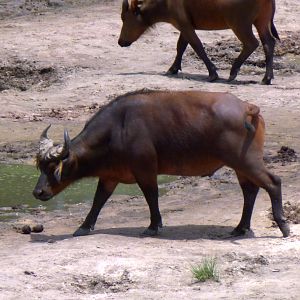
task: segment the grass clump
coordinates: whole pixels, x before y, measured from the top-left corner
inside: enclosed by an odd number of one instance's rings
[[[201,282],[204,282],[208,280],[213,280],[218,282],[219,280],[219,274],[217,269],[217,265],[216,258],[206,258],[200,263],[202,264],[195,265],[191,267],[191,271],[193,275],[194,278]]]

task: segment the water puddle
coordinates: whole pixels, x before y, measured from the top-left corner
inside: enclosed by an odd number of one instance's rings
[[[72,185],[52,199],[46,202],[39,201],[33,197],[32,192],[38,179],[40,173],[34,166],[24,165],[12,165],[0,164],[0,221],[9,220],[18,217],[19,212],[27,212],[39,208],[39,209],[52,210],[65,209],[69,205],[81,203],[91,203],[97,186],[97,178],[92,178],[84,179]],[[142,193],[136,184],[129,185],[119,184],[114,194],[121,195],[137,196],[142,195]],[[176,177],[163,175],[158,178],[160,189],[160,194],[164,194],[166,190],[164,184],[170,183],[176,179]]]

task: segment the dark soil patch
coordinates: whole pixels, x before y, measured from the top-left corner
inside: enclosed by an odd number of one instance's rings
[[[16,120],[31,121],[31,122],[47,120],[54,118],[58,120],[72,120],[84,115],[88,116],[96,112],[101,106],[97,103],[93,103],[90,105],[77,105],[70,107],[64,108],[60,107],[54,108],[45,108],[37,110],[37,112],[30,114],[11,112],[1,115],[0,113],[0,118],[4,119],[7,118]]]
[[[35,14],[43,12],[50,8],[56,8],[67,4],[67,3],[71,4],[71,1],[65,0],[3,0],[0,4],[0,19],[3,19],[7,17],[11,17],[29,14]]]
[[[93,103],[90,105],[75,105],[74,107],[62,108],[41,109],[38,113],[33,114],[32,118],[30,119],[33,121],[39,121],[50,118],[55,118],[61,120],[71,120],[80,116],[85,115],[89,115],[94,113],[99,110],[100,106],[98,103]]]
[[[0,91],[11,89],[16,89],[21,91],[25,91],[29,89],[33,86],[39,86],[40,88],[44,88],[48,87],[53,84],[59,82],[59,75],[57,70],[50,66],[38,66],[35,62],[31,62],[24,60],[18,60],[0,65]]]
[[[300,55],[300,46],[299,42],[300,38],[300,32],[285,32],[284,34],[283,32],[281,39],[276,45],[275,52],[275,56],[283,56],[287,54]]]
[[[281,41],[277,41],[275,49],[274,66],[274,70],[292,70],[296,72],[300,72],[300,47],[298,42],[300,39],[300,32],[286,32],[282,34]],[[242,48],[240,41],[234,37],[229,39],[217,41],[214,45],[203,43],[206,51],[211,60],[214,62],[219,69],[226,70],[230,68],[234,60],[239,54]],[[244,66],[251,67],[249,71],[255,71],[255,67],[261,69],[265,68],[265,58],[262,45],[260,45],[254,53],[245,61]],[[187,52],[187,56],[186,63],[195,64],[195,60],[199,60],[199,59],[193,50],[189,49]],[[196,64],[197,65],[201,66],[200,62]]]
[[[0,0],[0,19],[4,19],[6,18],[25,15],[30,14],[42,14],[46,11],[53,9],[62,8],[64,7],[83,6],[94,4],[100,2],[100,0]],[[102,0],[102,4],[109,3],[115,0]]]
[[[32,159],[34,158],[37,151],[37,144],[35,143],[23,142],[16,142],[13,144],[9,143],[0,146],[0,162],[7,162],[8,160],[13,161],[27,160]]]
[[[284,212],[285,216],[288,220],[290,222],[294,224],[300,224],[300,204],[298,203],[293,203],[293,204],[288,201],[284,204]]]
[[[291,223],[296,224],[300,224],[300,203],[291,203],[290,201],[286,201],[283,206],[284,214],[285,218]],[[273,226],[277,227],[277,225],[274,220],[273,218],[272,209],[270,208],[268,216],[273,222]]]
[[[282,146],[280,150],[278,150],[276,154],[269,154],[264,156],[264,161],[267,163],[281,163],[282,166],[286,165],[290,163],[297,162],[298,160],[298,156],[295,150],[286,146]]]

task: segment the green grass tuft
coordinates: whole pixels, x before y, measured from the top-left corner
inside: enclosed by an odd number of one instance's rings
[[[216,258],[204,258],[201,264],[197,265],[191,267],[192,275],[193,273],[194,278],[201,282],[205,282],[206,280],[210,280],[210,279],[218,282],[219,280],[219,274],[217,269],[217,265]]]

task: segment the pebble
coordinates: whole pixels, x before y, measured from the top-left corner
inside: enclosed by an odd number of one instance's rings
[[[21,230],[23,234],[30,234],[31,233],[31,229],[29,225],[24,225]]]
[[[39,233],[43,231],[44,229],[44,228],[42,224],[38,224],[36,225],[32,228],[32,232],[37,233]]]

